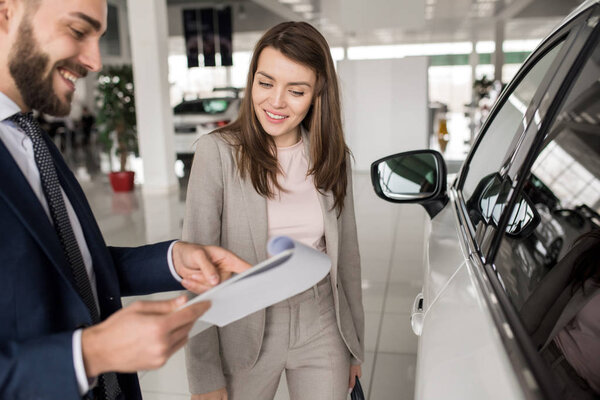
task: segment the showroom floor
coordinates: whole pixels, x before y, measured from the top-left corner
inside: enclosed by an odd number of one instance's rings
[[[413,398],[417,343],[417,338],[411,331],[409,317],[413,299],[419,291],[422,279],[423,237],[424,210],[418,205],[397,205],[385,202],[374,195],[367,173],[356,173],[354,188],[362,266],[362,281],[366,321],[366,350],[362,381],[368,400],[400,400]],[[142,196],[139,186],[133,193],[113,194],[104,178],[100,177],[90,180],[83,176],[82,183],[106,240],[109,245],[132,246],[179,237],[183,215],[183,205],[178,194],[168,195]],[[183,400],[189,397],[183,352],[179,351],[164,367],[156,371],[140,372],[141,384],[145,400]],[[289,399],[284,378],[276,395],[276,400]],[[152,299],[173,297],[173,293],[148,296]]]

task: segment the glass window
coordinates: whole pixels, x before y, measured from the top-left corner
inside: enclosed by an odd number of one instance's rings
[[[600,367],[600,335],[598,322],[600,315],[600,194],[600,48],[596,46],[594,52],[582,70],[560,110],[526,179],[523,193],[531,202],[538,217],[529,230],[520,235],[504,234],[494,264],[504,289],[518,313],[533,342],[565,391],[565,398],[596,398],[600,390],[597,372]],[[590,397],[582,395],[591,391]]]
[[[499,171],[506,161],[507,154],[513,142],[519,137],[521,132],[520,126],[524,124],[524,115],[533,98],[536,91],[564,43],[560,42],[544,55],[528,72],[510,94],[505,102],[495,115],[469,162],[467,173],[462,189],[462,193],[465,200],[472,224],[476,226],[480,219],[473,208],[479,203],[479,199],[473,198],[475,194],[481,194],[480,190],[482,182],[489,178],[489,176]]]
[[[99,46],[102,55],[107,56],[112,56],[121,57],[121,45],[119,29],[119,16],[118,9],[115,5],[107,4],[107,29],[104,35],[101,37]]]

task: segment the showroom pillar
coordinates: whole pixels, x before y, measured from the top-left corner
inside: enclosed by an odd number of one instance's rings
[[[469,56],[469,62],[471,69],[471,77],[472,75],[471,84],[471,105],[468,109],[470,123],[469,124],[469,129],[470,133],[469,142],[471,145],[473,144],[477,129],[477,124],[475,121],[475,117],[477,98],[477,94],[474,88],[474,84],[477,77],[476,70],[479,63],[479,55],[477,51],[477,41],[473,39],[472,44],[472,50]]]
[[[174,170],[175,157],[174,142],[174,133],[168,81],[168,41],[166,0],[127,0],[135,91],[138,135],[140,154],[142,158],[144,173],[143,193],[165,193],[177,190],[178,184]]]
[[[504,60],[503,45],[505,33],[505,20],[497,20],[495,28],[495,49],[493,63],[494,61],[494,80],[498,80],[502,83],[502,68],[504,64]]]

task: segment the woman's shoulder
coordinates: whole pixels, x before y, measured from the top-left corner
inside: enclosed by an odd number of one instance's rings
[[[204,147],[216,147],[223,151],[233,151],[235,146],[234,145],[235,134],[231,132],[223,131],[214,131],[207,134],[203,135],[197,140],[196,149],[199,150]]]

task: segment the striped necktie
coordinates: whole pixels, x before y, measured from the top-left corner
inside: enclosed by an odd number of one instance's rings
[[[8,118],[18,125],[32,141],[35,161],[38,169],[44,195],[47,201],[52,220],[66,258],[71,268],[78,293],[89,310],[93,324],[100,322],[100,316],[80,249],[70,222],[54,162],[39,125],[33,118],[32,113],[18,113]],[[115,373],[104,373],[99,378],[99,385],[105,400],[115,400],[121,391]]]

